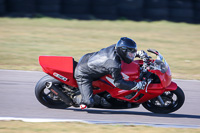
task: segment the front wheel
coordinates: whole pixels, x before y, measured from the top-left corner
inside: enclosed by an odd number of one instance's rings
[[[64,103],[61,99],[48,89],[47,89],[45,84],[47,83],[45,82],[51,82],[55,85],[58,86],[62,84],[61,82],[52,77],[48,75],[45,76],[39,80],[35,88],[35,95],[38,101],[45,106],[50,108],[54,108],[63,109],[69,107],[66,103]]]
[[[159,96],[162,98],[163,102],[162,105],[159,99],[157,98],[156,98],[149,100],[146,102],[142,104],[144,108],[145,108],[150,111],[154,113],[167,114],[175,111],[179,109],[183,104],[185,100],[185,96],[181,88],[179,87],[177,87],[177,89],[173,91],[167,91],[165,92],[161,95]]]

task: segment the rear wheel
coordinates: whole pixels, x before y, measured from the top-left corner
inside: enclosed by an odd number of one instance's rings
[[[47,83],[45,82],[52,82],[54,85],[59,86],[62,84],[61,82],[48,75],[45,76],[39,80],[35,88],[35,94],[38,101],[45,106],[51,108],[57,108],[61,109],[69,107],[68,105],[64,103],[61,99],[48,89],[47,89],[45,84]]]
[[[160,96],[162,99],[163,103],[161,103],[158,97],[153,99],[149,100],[146,102],[142,104],[144,108],[145,108],[150,111],[154,113],[167,114],[173,112],[177,110],[183,105],[185,98],[184,94],[181,88],[177,87],[178,88],[174,91],[167,91],[165,92],[161,95]]]

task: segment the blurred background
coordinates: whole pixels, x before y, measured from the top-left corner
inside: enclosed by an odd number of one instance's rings
[[[0,0],[0,16],[25,17],[40,17],[44,15],[46,16],[66,18],[91,19],[105,19],[110,20],[123,19],[127,19],[139,21],[144,20],[150,21],[155,20],[168,20],[178,22],[200,23],[200,0]]]
[[[38,62],[38,56],[43,55],[72,56],[77,61],[86,53],[98,51],[102,48],[104,48],[116,43],[123,36],[129,37],[136,41],[138,45],[138,50],[146,50],[149,48],[153,48],[159,51],[164,56],[171,68],[173,78],[190,79],[200,79],[200,74],[199,70],[200,66],[200,43],[200,0],[0,0],[0,69],[31,70],[38,71],[42,70]]]
[[[172,72],[172,78],[181,79],[191,79],[200,80],[200,15],[200,0],[0,0],[0,69],[37,71],[43,71],[38,62],[38,56],[43,55],[72,56],[77,62],[85,53],[95,52],[116,43],[122,37],[130,37],[136,42],[139,50],[146,50],[150,48],[156,49],[164,56],[170,67]],[[11,86],[11,92],[14,88],[17,92],[12,94],[18,97],[30,96],[35,93],[29,90],[33,89],[34,75],[26,76],[20,79],[21,75],[8,75],[17,81],[6,81],[4,73],[1,73],[2,85],[0,94],[5,95],[0,101],[14,113],[13,107],[22,111],[21,106],[9,107],[11,102],[16,101],[14,96],[10,100],[3,92],[7,86]],[[56,128],[48,123],[46,131],[43,125],[38,128],[29,123],[27,127],[23,122],[20,127],[24,132],[32,128],[33,132],[55,132],[54,128],[62,131],[60,132],[69,132],[69,129],[64,122],[63,128]],[[197,113],[198,108],[193,101],[198,101],[197,88],[193,88],[188,85],[188,93],[187,97],[190,97],[188,104],[196,108],[190,109]],[[11,132],[15,132],[17,123],[13,122],[9,127],[7,122],[3,124],[2,132],[10,128]],[[178,115],[175,118],[183,118],[190,117],[196,121],[199,115],[189,115]],[[92,125],[86,126],[80,123],[79,126],[69,125],[69,126],[81,129],[85,127],[90,129]],[[164,122],[162,119],[176,116],[175,114],[168,117],[158,115],[159,120]],[[145,132],[156,132],[151,126]],[[121,131],[117,127],[113,127],[112,131]],[[28,110],[33,112],[32,107],[26,106]],[[110,133],[110,127],[100,127],[100,129],[109,129]],[[22,83],[24,78],[31,82]],[[67,116],[65,110],[61,110],[62,114]],[[149,119],[151,115],[147,114],[145,119]],[[24,112],[31,114],[24,109],[20,115]],[[121,130],[133,132],[133,129],[127,130]],[[193,132],[183,129],[183,132]],[[164,131],[171,132],[170,128]],[[36,115],[41,115],[36,110]],[[57,112],[52,110],[55,114],[57,117]],[[144,127],[141,127],[141,131],[144,131]],[[141,116],[140,113],[134,113],[137,115]],[[195,82],[191,82],[196,86]],[[25,93],[22,89],[26,89]],[[92,115],[96,115],[95,111]],[[149,53],[150,56],[155,57]],[[53,130],[49,129],[51,126]],[[90,130],[84,129],[88,132]],[[34,107],[38,110],[37,106]],[[183,83],[179,85],[185,85]],[[19,104],[22,105],[21,101]]]
[[[164,56],[170,67],[172,72],[172,78],[181,79],[189,79],[200,80],[200,0],[0,0],[0,69],[38,71],[42,71],[37,58],[41,55],[72,56],[77,62],[85,53],[95,52],[116,43],[122,37],[128,37],[133,39],[137,44],[139,50],[146,50],[150,48],[156,49]],[[33,84],[34,75],[26,76],[20,79],[21,75],[7,75],[18,81],[6,81],[4,73],[1,73],[2,84],[1,93],[3,96],[0,101],[14,114],[15,108],[21,111],[21,106],[12,106],[6,103],[16,103],[15,97],[10,98],[2,92],[10,86],[12,92],[15,89],[17,93],[12,93],[14,96],[27,98],[23,96],[31,97],[34,93],[29,90],[33,89]],[[61,130],[61,132],[70,132],[65,123],[62,127],[56,128],[48,123],[46,130],[42,124],[39,128],[28,122],[28,126],[22,123],[19,129],[16,126],[16,122],[12,122],[12,124],[0,123],[3,128],[0,128],[0,132],[5,132],[10,128],[10,132],[14,132],[18,129],[23,131],[19,132],[42,132],[55,132],[55,129]],[[194,104],[199,98],[197,88],[193,88],[189,85],[186,85],[187,91],[188,104],[195,108],[188,108],[196,113],[199,108]],[[170,119],[171,117],[179,119],[182,118],[188,122],[186,117],[194,119],[194,122],[199,119],[199,115],[188,115],[186,110],[186,114],[180,115],[163,116],[158,115],[158,120],[164,122],[163,118]],[[126,130],[122,126],[122,131],[131,132],[138,130],[144,132],[160,132],[151,127],[147,127],[147,131],[144,131],[144,127],[138,128],[139,127]],[[40,115],[37,106],[30,107],[27,103],[28,113],[26,109],[20,112],[20,116],[26,111],[25,115],[35,110],[36,115]],[[76,131],[85,127],[87,132],[91,125],[87,127],[85,124],[77,125],[69,125],[69,127],[75,127]],[[105,133],[104,129],[122,132],[115,126],[113,130],[109,127],[104,127],[100,127]],[[144,119],[149,119],[155,116],[144,113]],[[167,132],[177,132],[176,130],[164,129]],[[22,83],[25,77],[31,82]],[[63,115],[67,116],[65,110],[60,110]],[[90,115],[98,115],[98,111],[95,112]],[[58,113],[52,110],[56,117]],[[185,129],[182,132],[192,132]],[[102,113],[110,115],[111,114],[103,111]],[[136,113],[143,117],[143,113]],[[127,117],[133,114],[128,113]],[[190,82],[196,86],[195,82]],[[155,58],[152,54],[148,53],[151,56]],[[180,86],[185,85],[181,82]],[[8,111],[2,109],[3,112]],[[23,91],[24,88],[28,91]],[[84,116],[86,114],[79,114]],[[30,126],[32,131],[29,130]],[[94,132],[94,130],[89,131]]]

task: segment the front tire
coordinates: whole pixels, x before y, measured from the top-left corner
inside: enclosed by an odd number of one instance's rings
[[[160,95],[164,102],[164,106],[161,105],[158,99],[159,98],[156,98],[149,100],[146,102],[142,104],[144,108],[154,113],[165,114],[167,114],[178,110],[183,104],[185,100],[185,96],[181,88],[179,87],[177,87],[177,89],[173,91],[169,91],[165,92],[161,95]]]
[[[60,85],[63,83],[59,81],[52,77],[48,75],[45,76],[39,80],[37,84],[36,83],[35,91],[35,95],[38,101],[45,106],[49,108],[63,109],[69,107],[66,103],[65,103],[58,97],[48,89],[47,89],[45,84],[47,83],[45,82],[51,82],[55,85]]]

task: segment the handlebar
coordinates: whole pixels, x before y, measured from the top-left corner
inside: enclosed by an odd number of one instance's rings
[[[143,59],[143,64],[142,68],[143,72],[146,72],[147,70],[148,65],[150,61],[150,59],[151,57],[147,55],[147,57],[146,55]]]
[[[148,67],[150,62],[150,58],[153,58],[150,56],[146,55],[143,59],[142,71],[141,71],[140,75],[140,79],[141,81],[145,81],[145,83],[142,88],[145,89],[146,94],[147,93],[147,89],[152,80],[150,77],[152,73],[147,71],[147,67]],[[155,55],[157,51],[155,50],[149,49],[146,51],[153,53],[155,53]]]
[[[157,50],[153,49],[147,49],[148,52],[158,55],[159,53]]]

